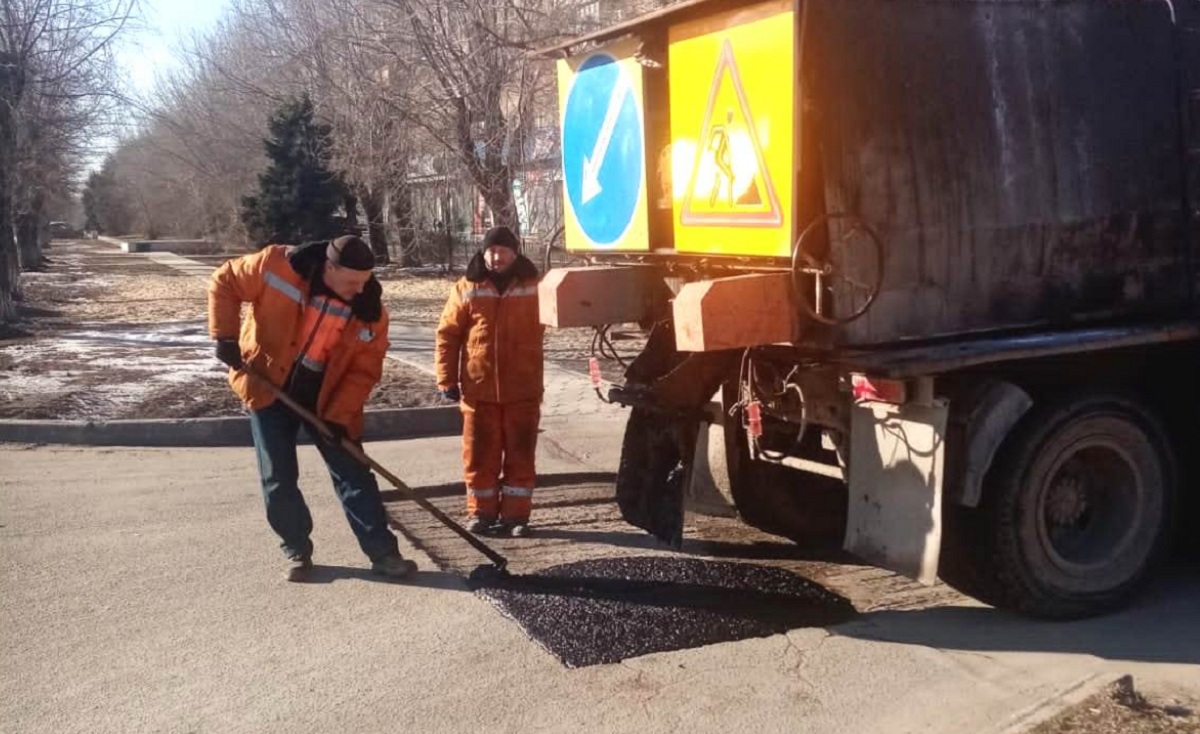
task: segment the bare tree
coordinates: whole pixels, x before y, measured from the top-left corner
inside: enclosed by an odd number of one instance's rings
[[[521,123],[527,109],[535,72],[509,38],[532,31],[523,13],[516,6],[494,0],[380,0],[400,13],[406,22],[393,35],[394,68],[408,70],[414,83],[401,104],[407,120],[456,154],[498,222],[520,230],[512,189],[513,172],[521,163],[524,127]],[[410,63],[414,52],[421,64]]]
[[[167,210],[154,217],[154,224],[172,232],[199,231],[230,239],[239,238],[238,200],[251,190],[264,164],[259,140],[269,112],[285,98],[307,92],[320,119],[331,126],[333,164],[353,194],[344,212],[351,220],[361,205],[369,238],[381,259],[398,252],[402,260],[417,249],[416,232],[436,225],[448,244],[456,227],[473,221],[476,200],[481,197],[493,223],[507,224],[518,231],[550,233],[558,221],[557,187],[550,174],[557,165],[554,65],[529,58],[527,51],[565,35],[587,30],[602,18],[580,10],[604,4],[629,8],[631,0],[352,0],[335,4],[317,0],[234,0],[216,31],[188,45],[183,70],[162,82],[143,108],[145,118],[137,133],[123,141],[112,166],[139,227],[151,225],[137,211]]]
[[[27,263],[40,263],[41,221],[45,219],[46,187],[61,183],[80,165],[83,140],[101,118],[98,114],[114,96],[112,44],[131,16],[135,0],[0,0],[0,323],[12,322],[16,317],[14,298],[19,296],[19,270],[21,258],[11,231],[17,222]],[[13,198],[19,188],[21,196]]]
[[[411,112],[406,119],[453,152],[482,196],[496,224],[504,224],[519,232],[530,224],[522,221],[513,186],[531,162],[538,158],[539,136],[544,134],[535,123],[540,110],[555,110],[554,65],[531,57],[528,51],[562,37],[591,29],[601,17],[590,12],[603,4],[588,0],[364,0],[396,9],[405,22],[394,24],[388,48],[396,49],[396,67],[406,70],[412,81],[402,108]],[[623,9],[632,6],[628,0],[602,3]]]
[[[17,319],[14,298],[19,282],[19,263],[14,239],[11,212],[12,169],[16,146],[16,105],[24,92],[25,74],[17,56],[10,52],[0,51],[0,324],[9,323]]]

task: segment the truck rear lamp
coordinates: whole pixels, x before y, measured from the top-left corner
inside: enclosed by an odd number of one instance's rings
[[[759,401],[750,401],[746,407],[747,431],[751,437],[756,439],[762,436],[763,432],[762,424],[761,407]]]
[[[874,401],[895,404],[905,404],[907,397],[907,390],[905,381],[872,377],[854,372],[851,376],[851,385],[854,401]]]

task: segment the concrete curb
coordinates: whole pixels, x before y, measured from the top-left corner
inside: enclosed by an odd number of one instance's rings
[[[1108,674],[1097,673],[1083,678],[1056,694],[1040,701],[1015,715],[1014,718],[996,730],[993,734],[1025,734],[1034,728],[1062,712],[1075,706],[1119,681],[1124,676],[1115,676]]]
[[[96,238],[101,241],[119,247],[123,253],[164,253],[185,254],[214,254],[220,252],[220,243],[203,240],[155,240],[137,239],[125,240],[102,235]]]
[[[119,420],[100,422],[70,421],[0,420],[0,443],[151,447],[220,447],[253,445],[248,417],[230,417],[171,420]],[[460,435],[462,428],[461,412],[457,406],[434,407],[365,411],[365,441],[395,440]],[[301,442],[308,442],[302,431]]]

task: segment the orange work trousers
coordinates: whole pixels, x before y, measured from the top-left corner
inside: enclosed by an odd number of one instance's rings
[[[461,404],[463,416],[463,459],[468,515],[500,519],[507,522],[528,522],[532,508],[532,495],[536,479],[535,458],[540,412],[540,401],[526,401],[504,404],[463,400]]]

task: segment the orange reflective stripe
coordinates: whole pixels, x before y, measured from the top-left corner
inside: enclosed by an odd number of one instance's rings
[[[464,291],[460,297],[462,303],[468,303],[477,298],[497,298],[499,295],[497,291],[486,286],[481,286]]]
[[[536,296],[538,292],[538,288],[536,285],[509,288],[501,297],[508,299],[532,296]]]
[[[300,289],[285,280],[276,274],[271,272],[266,272],[264,279],[267,285],[279,291],[288,298],[298,304],[302,302],[302,294]]]

